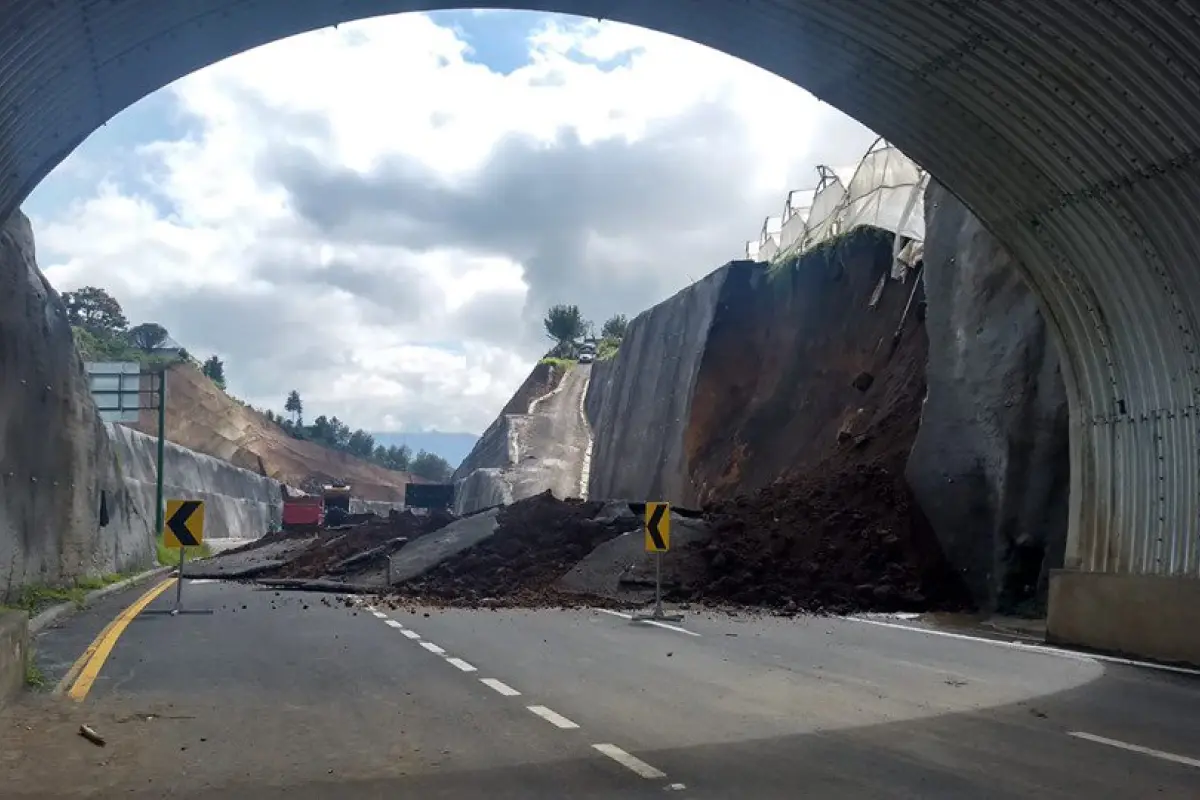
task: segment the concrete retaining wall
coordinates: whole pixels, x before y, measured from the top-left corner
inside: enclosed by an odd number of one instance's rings
[[[205,537],[210,539],[233,538],[248,539],[257,538],[280,526],[282,501],[279,482],[234,466],[225,461],[191,451],[168,442],[164,454],[164,497],[205,501]],[[152,524],[156,487],[156,439],[120,425],[111,425],[107,428],[125,487]]]
[[[729,270],[728,264],[632,320],[615,359],[594,364],[585,405],[593,436],[588,498],[600,500],[614,498],[667,500],[677,504],[691,505],[696,494],[688,479],[685,458],[684,435],[689,423],[693,389],[722,287]]]
[[[0,708],[24,687],[26,662],[29,655],[28,616],[24,611],[0,611]]]
[[[1200,665],[1200,579],[1055,570],[1050,574],[1047,640],[1055,643],[1080,646],[1113,653]]]
[[[145,569],[153,565],[155,549],[151,527],[117,473],[109,437],[96,414],[62,301],[37,268],[32,230],[27,219],[19,212],[0,227],[0,498],[0,603],[9,599],[28,584],[64,585],[82,576]]]

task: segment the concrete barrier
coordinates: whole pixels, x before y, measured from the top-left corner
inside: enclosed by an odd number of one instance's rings
[[[1086,647],[1106,652],[1170,662],[1200,665],[1200,579],[1055,570],[1050,575],[1047,639],[1053,643]]]
[[[205,537],[211,539],[235,538],[250,539],[257,538],[281,525],[282,500],[279,482],[212,457],[167,442],[164,456],[164,497],[203,500],[205,504]],[[126,489],[142,507],[147,518],[152,520],[156,490],[156,439],[120,425],[109,425],[108,430]]]
[[[0,708],[3,708],[12,697],[22,690],[25,681],[29,642],[28,629],[28,615],[23,611],[6,611],[0,611]]]

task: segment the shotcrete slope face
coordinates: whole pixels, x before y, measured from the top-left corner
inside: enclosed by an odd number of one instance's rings
[[[518,7],[629,22],[706,44],[788,78],[887,137],[949,187],[1019,259],[1061,343],[1072,416],[1072,510],[1066,565],[1085,569],[1183,575],[1200,572],[1196,499],[1200,497],[1200,407],[1200,348],[1195,337],[1200,303],[1200,225],[1200,10],[1176,0],[947,3],[942,0],[683,0],[517,0]],[[8,1],[0,23],[0,218],[8,216],[44,176],[94,129],[141,97],[203,66],[272,40],[356,18],[459,5],[435,0],[360,0],[352,4],[305,0],[231,0],[191,3],[132,0]],[[474,7],[511,7],[513,1],[474,0]]]

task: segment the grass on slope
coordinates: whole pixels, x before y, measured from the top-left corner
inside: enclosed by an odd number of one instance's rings
[[[168,547],[161,536],[156,539],[157,557],[158,563],[164,566],[178,566],[179,560],[180,548]],[[213,553],[207,543],[193,547],[187,547],[187,560],[209,557]]]
[[[564,358],[560,358],[547,356],[540,360],[538,364],[546,364],[557,368],[565,373],[575,367],[577,363],[576,359]]]
[[[17,598],[5,607],[27,611],[31,617],[50,607],[67,601],[82,607],[87,593],[106,587],[122,580],[130,575],[111,573],[105,575],[80,578],[70,585],[58,587],[39,585],[24,586]]]

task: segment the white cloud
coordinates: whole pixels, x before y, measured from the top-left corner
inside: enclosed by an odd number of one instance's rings
[[[487,68],[460,33],[423,15],[405,15],[340,26],[270,44],[189,76],[166,89],[189,124],[184,135],[136,143],[140,176],[107,175],[90,162],[87,143],[49,182],[91,178],[83,198],[34,219],[43,266],[60,291],[88,283],[106,286],[122,301],[131,320],[160,320],[197,355],[216,351],[226,359],[231,391],[258,405],[279,406],[286,391],[298,387],[312,413],[335,414],[357,426],[481,430],[506,400],[545,344],[536,323],[548,301],[578,302],[597,321],[614,312],[636,313],[737,254],[766,213],[776,213],[786,191],[807,181],[816,162],[853,163],[871,134],[782,80],[711,50],[667,36],[614,23],[554,18],[529,34],[529,63],[504,75]],[[469,14],[473,27],[486,26],[496,15]]]

